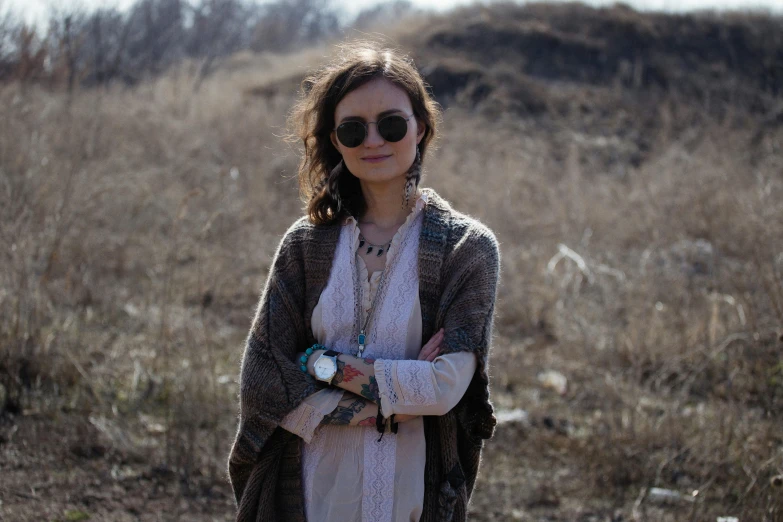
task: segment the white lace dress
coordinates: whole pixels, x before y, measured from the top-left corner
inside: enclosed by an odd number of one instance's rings
[[[283,420],[280,426],[304,438],[303,473],[307,519],[312,522],[417,522],[422,514],[424,491],[425,441],[422,417],[398,424],[398,433],[386,432],[379,442],[380,435],[374,427],[318,426],[324,416],[334,410],[343,395],[342,389],[325,389],[309,397]],[[442,415],[455,406],[466,390],[476,367],[475,356],[469,352],[439,356],[432,363],[416,360],[422,345],[422,324],[418,282],[418,243],[427,196],[425,189],[410,214],[394,236],[385,261],[392,267],[369,332],[364,356],[373,358],[383,414]],[[363,259],[357,254],[359,230],[353,218],[346,218],[340,235],[328,284],[322,293],[312,315],[312,331],[318,342],[336,351],[355,355],[358,348],[354,336],[354,271],[359,263],[363,320],[379,287],[380,270],[369,278]]]

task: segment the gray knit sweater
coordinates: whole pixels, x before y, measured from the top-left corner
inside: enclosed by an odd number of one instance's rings
[[[229,458],[228,471],[237,504],[237,521],[305,521],[302,476],[301,439],[279,427],[280,420],[316,389],[314,379],[300,371],[294,356],[315,342],[309,320],[329,277],[341,225],[312,225],[305,216],[293,224],[280,242],[248,336],[241,366],[239,425]],[[476,220],[458,212],[429,188],[419,246],[419,295],[422,308],[422,346],[442,326],[445,330],[443,353],[470,351],[477,354],[478,368],[460,403],[444,416],[425,417],[424,425],[426,442],[425,493],[422,522],[464,521],[478,470],[483,440],[492,436],[496,422],[489,399],[488,359],[500,263],[499,245],[491,231]]]

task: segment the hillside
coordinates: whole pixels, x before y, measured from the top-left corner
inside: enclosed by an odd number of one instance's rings
[[[487,442],[470,520],[678,522],[732,516],[744,522],[782,522],[783,303],[783,19],[754,14],[645,15],[622,6],[598,10],[578,4],[494,5],[404,19],[383,31],[412,54],[445,110],[437,149],[425,165],[424,181],[459,209],[487,223],[501,242],[502,270],[491,360],[492,398],[501,421],[495,438]],[[202,79],[198,63],[185,61],[135,85],[66,91],[31,81],[0,85],[0,298],[0,514],[2,520],[233,520],[233,501],[224,468],[236,421],[239,364],[248,328],[278,241],[302,208],[296,190],[297,148],[284,144],[286,116],[301,80],[333,48],[318,46],[287,54],[242,52],[214,64],[214,73]]]
[[[397,28],[390,43],[398,44],[413,56],[439,102],[446,107],[460,107],[500,121],[529,121],[549,134],[562,126],[585,133],[609,146],[595,153],[602,157],[596,168],[617,172],[629,165],[637,167],[648,158],[662,132],[676,140],[702,126],[707,119],[754,129],[754,146],[783,125],[783,18],[741,13],[715,14],[706,13],[675,15],[637,12],[620,4],[610,8],[597,9],[578,4],[530,4],[523,6],[499,3],[491,6],[464,7],[446,15],[410,19],[401,25],[416,28],[409,32]],[[290,93],[304,76],[304,68],[291,75],[250,91],[260,93]]]
[[[601,87],[616,91],[659,99],[668,95],[676,95],[709,111],[721,109],[728,103],[762,115],[776,108],[783,89],[783,20],[755,15],[730,14],[722,16],[705,14],[683,15],[643,14],[621,5],[604,9],[594,9],[578,4],[532,4],[527,6],[499,5],[488,8],[467,8],[431,24],[427,30],[418,32],[412,46],[429,76],[435,92],[448,97],[473,82],[473,99],[478,102],[490,97],[504,84],[521,85],[534,80],[539,86],[565,84]],[[509,108],[526,109],[513,104],[512,95]],[[461,65],[452,70],[448,63]]]

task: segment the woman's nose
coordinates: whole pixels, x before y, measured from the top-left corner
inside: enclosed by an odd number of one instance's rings
[[[365,140],[364,145],[370,147],[376,147],[382,145],[385,141],[382,137],[378,131],[377,123],[371,122],[367,126],[367,135]]]

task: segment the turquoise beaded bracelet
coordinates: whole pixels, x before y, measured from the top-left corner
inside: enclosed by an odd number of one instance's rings
[[[306,354],[300,357],[300,369],[303,373],[307,373],[307,362],[309,357],[314,351],[319,350],[326,350],[326,347],[317,343],[306,349],[305,353]]]

